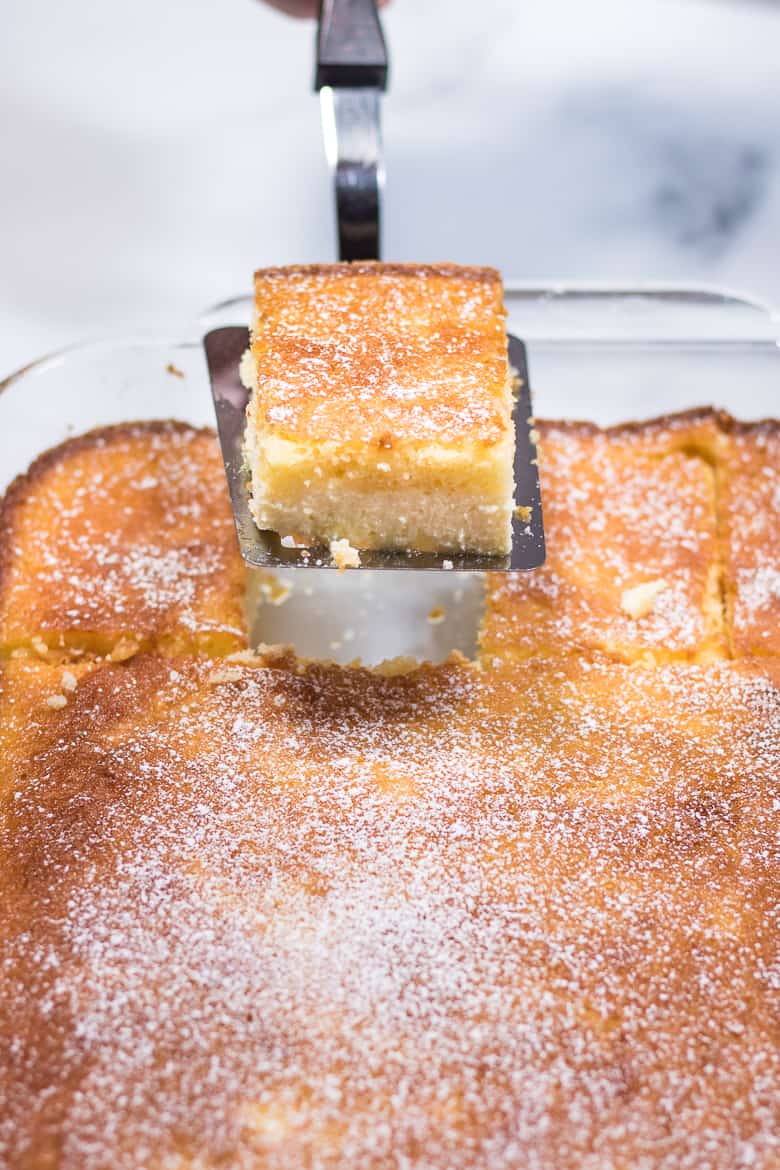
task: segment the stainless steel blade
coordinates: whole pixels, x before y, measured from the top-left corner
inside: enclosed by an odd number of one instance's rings
[[[320,97],[326,157],[333,176],[339,240],[340,259],[345,261],[379,259],[381,238],[381,196],[384,183],[381,142],[380,103],[381,91],[376,87],[356,88],[333,88],[325,85],[320,91]]]

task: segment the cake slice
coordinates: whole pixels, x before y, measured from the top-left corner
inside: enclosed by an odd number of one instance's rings
[[[708,661],[727,653],[722,611],[715,469],[725,438],[715,412],[703,410],[604,430],[590,423],[540,423],[540,473],[544,501],[547,557],[544,566],[532,573],[497,574],[488,578],[487,604],[481,639],[482,650],[487,657],[520,658],[602,651],[619,660],[652,664],[674,659]]]
[[[12,484],[0,506],[0,655],[31,653],[44,657],[92,654],[124,660],[143,650],[224,654],[245,648],[244,573],[224,484],[223,466],[213,432],[171,422],[146,422],[103,428],[66,442],[38,457],[27,473]]]
[[[755,655],[780,656],[780,423],[767,420],[759,423],[733,423],[729,437],[728,453],[722,471],[721,513],[724,538],[724,577],[726,610],[732,654],[736,657]]]
[[[339,544],[337,548],[457,551],[504,555],[510,550],[513,501],[514,429],[501,279],[493,269],[440,265],[360,263],[274,268],[257,272],[251,347],[241,373],[253,393],[247,411],[246,452],[251,478],[251,509],[257,525],[309,545]]]

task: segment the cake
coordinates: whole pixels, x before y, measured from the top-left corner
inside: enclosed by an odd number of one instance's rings
[[[10,780],[0,833],[3,955],[0,1161],[9,1168],[332,1167],[550,1168],[776,1165],[779,991],[773,973],[777,942],[776,781],[780,760],[780,677],[775,661],[636,669],[604,659],[527,660],[484,672],[461,660],[396,676],[279,659],[231,664],[140,655],[125,664],[102,663],[80,677],[64,708],[39,707],[30,757]],[[35,671],[42,698],[61,685],[56,665],[24,660],[7,664],[3,684],[11,698]]]
[[[732,653],[737,656],[754,654],[780,656],[780,430],[774,421],[754,424],[734,423],[730,430],[730,442],[722,473],[723,491],[722,517],[725,542],[725,592]]]
[[[34,556],[34,515],[53,532],[53,501],[79,554],[74,576],[101,558],[118,498],[128,546],[183,574],[193,552],[184,535],[200,522],[198,564],[228,557],[223,508],[161,522],[174,497],[168,475],[134,494],[139,469],[188,463],[186,483],[214,491],[205,469],[218,457],[207,433],[141,424],[62,445],[12,488],[0,517],[0,547],[13,548],[13,589],[0,590],[1,627],[28,631],[0,645],[0,1162],[5,1170],[284,1170],[301,1165],[337,1170],[560,1170],[693,1167],[774,1170],[780,1158],[780,984],[778,980],[780,673],[769,606],[751,601],[751,582],[774,565],[780,524],[772,480],[779,423],[749,428],[710,411],[606,430],[575,424],[541,424],[541,471],[553,573],[536,600],[514,586],[510,605],[491,576],[480,659],[366,669],[300,661],[290,649],[229,653],[212,630],[232,627],[234,591],[222,574],[192,592],[186,615],[138,605],[134,573],[116,571],[109,590],[143,641],[117,662],[104,580],[96,573],[89,590],[66,594],[69,624],[43,625],[57,595]],[[67,631],[60,654],[35,648],[36,629]],[[128,493],[111,496],[100,469]]]
[[[253,393],[247,411],[246,452],[251,478],[251,507],[257,526],[314,546],[344,541],[349,549],[398,549],[506,554],[511,546],[514,440],[511,387],[501,280],[496,270],[455,266],[359,263],[264,269],[256,274],[251,351],[241,370]]]
[[[599,650],[623,661],[706,661],[722,656],[726,648],[721,598],[721,551],[719,542],[715,461],[725,452],[726,435],[722,420],[712,412],[698,412],[603,430],[588,423],[539,423],[540,469],[547,551],[546,564],[532,573],[495,574],[489,578],[482,644],[485,654],[518,658]]]
[[[243,610],[244,569],[237,547],[221,458],[213,433],[174,423],[139,423],[101,429],[71,440],[40,458],[7,491],[0,513],[0,653],[29,650],[44,656],[98,654],[123,659],[150,647],[171,652],[228,653],[246,647],[246,624]]]

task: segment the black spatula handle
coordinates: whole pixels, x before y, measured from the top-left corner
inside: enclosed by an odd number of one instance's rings
[[[325,86],[338,88],[387,87],[387,52],[377,10],[376,0],[321,0],[317,42],[317,64],[315,86],[317,90]]]

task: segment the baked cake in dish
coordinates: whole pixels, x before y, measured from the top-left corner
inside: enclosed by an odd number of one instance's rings
[[[246,451],[251,477],[251,507],[257,525],[304,543],[327,545],[344,540],[344,548],[507,553],[511,548],[514,442],[511,387],[501,279],[496,270],[455,266],[359,263],[265,269],[256,274],[251,350],[241,370],[253,393],[247,410]]]
[[[724,640],[714,462],[727,440],[716,414],[700,412],[657,421],[604,429],[585,423],[540,423],[540,467],[548,554],[544,566],[534,572],[491,576],[481,643],[486,654],[519,657],[602,650],[621,660],[706,660],[723,655]]]
[[[124,665],[102,664],[80,677],[65,706],[36,714],[50,729],[9,784],[1,833],[3,987],[0,1003],[4,1108],[0,1160],[12,1168],[224,1167],[445,1168],[707,1166],[714,1170],[777,1165],[780,990],[777,984],[777,777],[780,766],[780,675],[775,661],[636,669],[602,659],[530,660],[486,672],[460,661],[399,676],[284,660],[248,664],[138,656]],[[13,661],[2,679],[11,698],[32,669],[44,695],[58,690],[57,666]]]
[[[722,515],[725,538],[725,591],[732,651],[735,655],[756,654],[780,656],[780,430],[774,421],[754,424],[734,424],[731,430],[729,453],[723,471]]]
[[[7,492],[0,515],[0,652],[29,648],[43,655],[93,653],[121,659],[151,647],[177,652],[229,653],[247,646],[243,607],[244,571],[238,551],[219,449],[211,432],[173,423],[140,423],[102,429],[72,440],[40,458]]]
[[[365,669],[299,661],[291,650],[223,653],[243,641],[238,553],[213,438],[186,427],[139,424],[62,445],[13,486],[0,515],[2,564],[0,669],[0,1153],[2,1170],[388,1170],[634,1170],[775,1170],[780,1160],[779,838],[780,670],[769,582],[778,562],[780,519],[774,488],[780,424],[741,425],[710,411],[602,431],[582,424],[541,424],[542,480],[552,566],[537,595],[491,576],[480,660]],[[152,579],[197,580],[183,610],[140,601],[133,559],[144,547]],[[52,584],[36,555],[35,520],[51,542],[55,508],[67,532],[71,575]],[[192,516],[178,499],[208,489]],[[111,521],[125,532],[125,546],[111,544]],[[125,510],[109,506],[108,475]],[[134,637],[117,656],[115,638]]]

